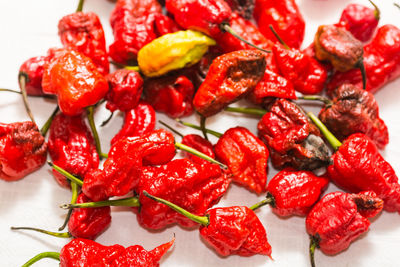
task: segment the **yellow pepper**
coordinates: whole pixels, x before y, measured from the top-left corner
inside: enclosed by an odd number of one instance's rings
[[[154,77],[164,75],[170,71],[186,67],[197,63],[207,51],[209,46],[215,45],[216,43],[213,39],[199,32],[190,30],[186,30],[164,35],[154,40],[139,50],[137,58],[140,70],[143,74],[149,77]]]

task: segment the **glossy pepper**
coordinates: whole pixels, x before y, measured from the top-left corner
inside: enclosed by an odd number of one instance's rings
[[[307,232],[310,236],[310,255],[311,265],[315,267],[314,258],[314,251],[316,247],[321,249],[321,251],[328,255],[334,255],[348,248],[351,242],[358,238],[362,234],[368,230],[370,223],[367,218],[376,216],[382,209],[383,201],[377,197],[375,193],[370,191],[366,191],[358,194],[350,194],[342,192],[335,192],[325,195],[314,207],[309,213],[306,219],[306,226]]]
[[[223,256],[227,256],[235,254],[241,256],[250,256],[258,254],[271,256],[271,247],[268,242],[265,229],[253,210],[243,206],[236,206],[208,209],[205,216],[198,216],[189,212],[175,204],[161,198],[153,196],[146,192],[143,194],[154,201],[162,203],[185,216],[189,218],[193,221],[201,225],[199,230],[202,237],[207,244],[214,248],[219,255]]]
[[[294,0],[255,0],[254,17],[260,30],[268,39],[277,41],[276,37],[271,32],[268,25],[272,25],[285,42],[291,47],[299,49],[304,39],[305,27],[305,23],[297,5]]]
[[[33,57],[25,61],[21,66],[19,70],[20,74],[25,74],[27,78],[25,88],[28,95],[33,95],[37,96],[44,95],[42,88],[42,80],[44,69],[44,65],[48,63],[49,59],[47,56],[36,56],[38,57]]]
[[[36,125],[33,122],[27,121],[25,122],[19,122],[7,124],[5,123],[0,123],[0,178],[7,181],[13,181],[21,179],[27,175],[37,170],[46,162],[47,152],[47,145],[44,138]]]
[[[369,92],[350,84],[345,84],[333,91],[334,97],[331,103],[326,105],[320,112],[319,117],[321,120],[339,140],[343,140],[354,133],[363,133],[374,141],[378,148],[382,149],[389,143],[389,136],[387,127],[383,120],[379,116],[379,109],[378,104],[373,95]]]
[[[93,138],[81,114],[80,115],[73,117],[60,113],[54,118],[50,127],[50,131],[48,143],[48,148],[51,159],[56,165],[64,169],[74,175],[83,178],[87,172],[93,169],[97,169],[99,165],[99,158]],[[56,171],[53,170],[53,174],[56,180],[61,186],[69,188],[70,184],[68,180]]]
[[[400,30],[395,26],[388,24],[379,28],[375,36],[369,44],[364,47],[364,52],[363,61],[365,66],[367,79],[366,90],[372,93],[374,93],[380,89],[384,85],[400,76]],[[345,83],[353,84],[361,88],[362,88],[362,80],[361,71],[354,69],[347,72],[341,73],[335,73],[327,87],[328,87],[328,93],[332,93],[333,90]]]
[[[173,244],[174,240],[159,246],[150,251],[145,250],[142,246],[136,245],[125,248],[120,245],[104,246],[91,240],[80,238],[76,238],[71,241],[62,248],[60,252],[46,252],[39,254],[27,262],[24,266],[30,266],[34,263],[43,258],[52,258],[60,261],[60,267],[89,266],[129,266],[158,267],[162,256],[168,251]]]
[[[240,99],[253,90],[262,77],[265,71],[265,61],[263,53],[255,50],[240,50],[217,57],[212,63],[210,67],[205,80],[197,91],[193,100],[193,104],[195,108],[202,116],[207,117],[214,115],[231,103]]]
[[[116,110],[126,112],[133,109],[138,105],[143,89],[143,80],[139,73],[135,71],[131,70],[124,69],[120,69],[110,74],[106,77],[108,81],[109,86],[109,90],[105,97],[107,101],[106,108],[113,112]]]
[[[45,66],[42,83],[43,91],[47,94],[57,94],[58,104],[63,113],[70,116],[75,116],[81,114],[84,108],[97,103],[101,99],[104,97],[108,90],[108,85],[106,80],[99,72],[96,67],[89,58],[73,50],[64,50],[58,52],[50,63]]]
[[[109,63],[105,40],[104,31],[99,18],[94,12],[76,12],[65,16],[59,21],[58,28],[58,33],[64,47],[76,50],[81,53],[90,58],[97,67],[100,73],[104,75],[109,74]]]
[[[194,85],[189,78],[184,75],[176,74],[176,75],[146,80],[144,87],[144,99],[153,106],[156,111],[165,113],[172,118],[176,118],[191,115],[193,112],[193,107],[192,102],[195,91]]]
[[[111,141],[111,145],[115,143],[119,140],[128,137],[141,136],[150,132],[154,130],[155,126],[156,115],[154,110],[151,105],[144,101],[139,101],[137,107],[129,111],[125,112],[124,124],[120,131],[115,135]]]

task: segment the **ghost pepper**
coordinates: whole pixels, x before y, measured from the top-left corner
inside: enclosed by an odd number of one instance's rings
[[[140,17],[156,13],[162,13],[162,8],[160,4],[159,4],[157,0],[118,0],[110,16],[110,23],[112,28],[114,28],[114,24],[124,16],[127,14],[131,14],[136,17]]]
[[[27,78],[27,81],[25,87],[26,91],[28,95],[39,95],[37,96],[44,95],[44,94],[42,90],[42,80],[44,69],[44,65],[48,63],[49,58],[46,56],[36,56],[38,57],[33,57],[25,61],[21,66],[19,70],[19,72],[25,74]]]

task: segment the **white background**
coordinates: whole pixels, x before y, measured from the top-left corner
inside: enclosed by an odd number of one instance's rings
[[[105,245],[118,243],[125,246],[139,244],[149,249],[168,241],[176,234],[176,243],[172,252],[166,255],[160,264],[166,266],[308,266],[308,237],[305,231],[304,218],[295,217],[287,219],[281,219],[274,215],[267,206],[257,212],[267,231],[274,261],[264,256],[243,257],[233,256],[226,258],[219,257],[201,241],[197,230],[185,230],[176,226],[157,232],[148,231],[139,226],[134,214],[125,208],[113,208],[111,227],[96,240]],[[19,266],[36,254],[46,251],[59,251],[67,240],[30,232],[11,232],[9,226],[33,226],[55,231],[63,223],[65,211],[58,208],[59,204],[70,202],[70,192],[58,186],[52,177],[47,166],[18,182],[7,182],[0,180],[0,266]],[[78,1],[46,0],[1,0],[0,5],[0,88],[8,88],[17,89],[17,75],[19,67],[25,60],[33,56],[44,55],[49,47],[60,46],[56,25],[61,17],[74,11]],[[399,254],[400,242],[400,214],[384,212],[373,220],[369,232],[351,245],[349,249],[335,256],[327,256],[316,250],[316,266],[400,266]],[[400,96],[398,92],[400,85],[400,80],[388,85],[375,94],[381,109],[381,116],[389,127],[390,143],[382,153],[398,173],[400,172]],[[359,2],[368,5],[368,1],[327,0],[323,1],[303,0],[298,2],[307,24],[304,47],[311,42],[318,25],[337,22],[344,7],[351,2]],[[28,120],[20,96],[9,93],[0,93],[0,122],[10,122]],[[257,118],[238,115],[222,114],[209,120],[208,124],[212,129],[223,131],[234,125],[246,126],[255,133]],[[250,205],[262,199],[262,196],[257,196],[240,187],[233,185],[219,204],[220,206],[237,205]],[[108,46],[112,41],[111,29],[107,20],[114,4],[105,0],[87,0],[83,11],[94,11],[100,16],[106,33]],[[39,127],[43,124],[54,108],[54,103],[36,98],[30,98],[31,106]],[[390,23],[400,26],[400,11],[392,5],[392,0],[377,1],[382,10],[381,24]],[[122,115],[115,118],[105,127],[100,130],[104,150],[109,151],[109,141],[122,125]],[[97,125],[110,114],[102,107],[96,114]],[[57,266],[57,262],[50,260],[43,260],[35,266]],[[159,118],[172,123],[172,120],[160,115]],[[277,172],[270,168],[268,178]],[[331,184],[328,191],[337,190]],[[192,132],[181,127],[181,131]]]

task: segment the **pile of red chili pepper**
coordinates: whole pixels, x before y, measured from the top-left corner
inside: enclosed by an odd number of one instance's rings
[[[323,255],[314,256],[317,248],[327,255],[335,255],[348,249],[365,234],[381,212],[400,213],[400,184],[394,169],[381,153],[389,143],[389,130],[380,115],[375,93],[400,75],[400,29],[391,24],[379,25],[380,11],[376,3],[350,4],[345,7],[339,21],[319,26],[311,44],[303,44],[306,23],[295,0],[117,0],[110,11],[109,26],[93,12],[86,10],[84,0],[79,0],[75,11],[60,18],[58,26],[59,47],[49,47],[43,53],[22,63],[18,75],[19,89],[2,89],[2,94],[20,93],[30,121],[0,123],[0,178],[11,185],[41,168],[47,168],[46,179],[53,176],[54,183],[71,193],[61,206],[66,212],[56,231],[31,224],[29,216],[20,216],[18,221],[10,222],[12,231],[27,230],[69,240],[59,251],[43,252],[33,250],[24,266],[29,266],[46,257],[60,261],[60,266],[155,266],[170,261],[164,254],[175,253],[170,247],[181,242],[182,235],[174,235],[151,250],[144,249],[135,235],[131,236],[129,246],[107,245],[94,241],[111,227],[117,227],[122,236],[126,235],[124,227],[112,226],[112,217],[123,211],[127,220],[137,220],[137,226],[149,230],[149,237],[176,225],[185,230],[198,250],[212,250],[221,257],[213,264],[224,265],[224,258],[231,255],[250,256],[259,254],[271,258],[279,265],[281,259],[274,256],[275,244],[267,240],[270,235],[269,220],[260,215],[267,204],[278,219],[296,216],[304,218],[305,231],[296,238],[310,241],[302,255],[310,258],[310,266],[323,266]],[[44,125],[38,126],[30,106],[32,96],[44,98],[55,107]],[[223,118],[228,112],[238,117],[236,125],[228,129]],[[94,115],[104,108],[110,116],[103,118],[102,131],[98,132],[99,124]],[[219,200],[238,191],[233,206],[224,206]],[[104,28],[111,26],[114,40],[106,45]],[[322,108],[317,116],[307,110],[311,105]],[[114,137],[108,141],[100,135],[107,129]],[[175,265],[199,266],[203,263],[175,262]],[[357,259],[351,256],[347,264],[357,265]],[[220,132],[213,129],[217,115]],[[255,132],[246,128],[249,124],[257,125]],[[285,231],[283,222],[279,231]]]

